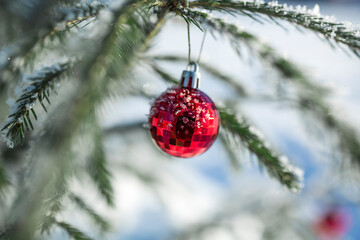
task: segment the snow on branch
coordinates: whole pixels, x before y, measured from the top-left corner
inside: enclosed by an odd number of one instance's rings
[[[222,127],[231,133],[240,138],[241,141],[251,153],[255,154],[261,164],[265,166],[269,174],[275,178],[293,192],[298,192],[301,188],[301,183],[303,174],[302,170],[291,165],[290,164],[285,156],[279,156],[276,152],[272,150],[264,140],[258,130],[254,127],[250,125],[243,119],[239,120],[235,115],[224,109],[220,108],[219,109],[221,119]]]
[[[0,73],[13,62],[15,58],[20,57],[29,57],[29,54],[37,44],[41,44],[49,37],[53,37],[61,33],[79,25],[81,23],[92,17],[95,17],[104,6],[101,2],[94,1],[90,3],[78,3],[74,6],[69,8],[62,8],[58,9],[54,17],[49,20],[49,24],[45,25],[47,26],[40,29],[31,30],[32,35],[30,35],[25,38],[21,39],[12,45],[3,47],[3,49],[0,49]],[[59,26],[63,23],[63,27]],[[39,32],[34,32],[36,30]],[[0,82],[1,84],[1,77]]]
[[[327,39],[331,39],[339,43],[345,44],[351,49],[353,53],[360,57],[360,28],[355,26],[349,22],[344,22],[340,23],[336,21],[335,17],[323,16],[320,12],[320,8],[318,4],[312,9],[307,9],[307,7],[298,5],[297,7],[289,6],[286,4],[279,4],[277,0],[267,2],[256,0],[231,1],[227,0],[214,1],[204,0],[199,1],[191,2],[190,7],[198,7],[210,10],[216,10],[234,13],[238,13],[243,14],[257,20],[261,19],[258,13],[268,16],[269,18],[277,23],[276,19],[281,19],[311,30],[321,35]]]
[[[11,111],[7,120],[0,131],[4,133],[8,146],[12,147],[20,141],[22,141],[25,135],[25,128],[27,130],[34,129],[30,115],[30,111],[32,114],[34,119],[37,120],[37,116],[33,108],[36,102],[38,100],[46,112],[48,112],[44,104],[45,100],[50,105],[49,95],[50,97],[50,90],[54,91],[56,84],[56,80],[70,67],[70,63],[67,61],[63,63],[57,63],[37,71],[27,77],[26,80],[30,84],[21,90],[21,94],[17,100],[9,99],[7,104],[11,105]]]
[[[29,236],[39,228],[34,222],[34,216],[38,216],[38,211],[42,203],[46,198],[44,185],[51,186],[49,180],[52,175],[53,168],[59,168],[66,173],[71,172],[69,157],[62,160],[64,153],[70,153],[71,141],[75,131],[85,122],[91,113],[95,112],[96,108],[108,95],[109,86],[112,80],[126,81],[126,75],[134,65],[137,58],[147,50],[152,40],[163,26],[167,11],[158,12],[157,18],[150,21],[149,14],[141,18],[133,13],[143,9],[145,1],[129,0],[113,13],[109,27],[99,41],[96,52],[83,61],[83,65],[79,75],[80,82],[83,83],[81,90],[66,98],[65,102],[57,109],[58,115],[57,121],[52,122],[51,128],[52,132],[39,137],[37,146],[41,147],[40,151],[33,151],[32,159],[38,164],[28,172],[26,180],[34,178],[34,183],[20,187],[16,194],[18,199],[26,199],[27,201],[18,202],[17,209],[27,209],[26,213],[12,215],[11,224],[15,228],[21,224],[23,231],[7,232],[9,239],[24,239],[24,236]],[[86,240],[91,239],[74,227],[64,222],[53,219],[53,223],[66,231],[72,239]],[[48,77],[52,79],[61,75],[62,70],[52,71],[53,67],[48,71],[42,69],[43,74],[39,74],[43,81]],[[18,129],[23,129],[25,124],[18,121],[17,117],[11,116]],[[40,94],[28,94],[25,90],[24,95],[34,102]],[[26,116],[25,111],[30,112],[26,108],[27,101],[21,109],[24,113],[20,116]],[[43,92],[40,87],[41,99],[44,99]],[[35,202],[28,208],[28,201]],[[23,191],[23,190],[31,186],[31,191]],[[10,123],[5,129],[13,125]],[[49,160],[53,161],[51,163],[45,162]],[[28,90],[33,92],[35,88]]]
[[[241,28],[233,24],[225,22],[225,21],[219,18],[215,18],[208,14],[203,12],[181,9],[177,9],[178,13],[184,17],[190,19],[187,21],[195,22],[208,28],[212,31],[218,32],[229,37],[233,48],[240,55],[241,42],[252,51],[251,52],[256,54],[259,59],[268,64],[269,64],[276,70],[286,79],[288,79],[302,87],[309,90],[316,90],[320,92],[324,90],[323,89],[309,81],[300,69],[295,64],[281,56],[277,51],[267,44],[262,42],[254,35],[241,29]]]
[[[298,96],[293,99],[286,99],[294,102],[295,106],[301,111],[315,117],[315,119],[321,123],[327,130],[333,131],[336,135],[339,142],[339,148],[343,154],[351,159],[354,164],[360,167],[360,141],[357,135],[357,131],[351,126],[342,121],[333,112],[330,106],[325,101],[325,96],[321,92],[315,91],[316,92],[306,91],[308,89],[297,89],[300,90]],[[240,97],[243,96],[244,87],[238,82],[219,72],[214,77],[222,80],[234,88]],[[150,58],[152,64],[155,61],[182,61],[186,62],[188,58],[175,56],[160,55],[158,56],[153,56]],[[208,64],[200,63],[201,68],[207,71],[216,68]],[[158,74],[164,79],[169,78],[169,73]],[[226,76],[225,78],[221,79],[220,76]]]
[[[355,130],[350,126],[339,119],[332,113],[331,108],[324,99],[327,91],[322,87],[308,80],[307,78],[297,66],[277,53],[272,47],[262,42],[254,35],[242,30],[236,25],[228,23],[221,19],[215,18],[206,13],[187,9],[181,9],[176,10],[181,14],[190,19],[191,22],[198,22],[198,25],[204,25],[215,31],[225,34],[230,37],[233,46],[237,51],[239,48],[239,40],[254,52],[257,53],[258,57],[282,74],[285,79],[289,79],[299,87],[297,89],[300,95],[296,101],[297,105],[301,111],[306,111],[314,116],[328,129],[332,130],[336,135],[339,141],[339,148],[345,156],[348,156],[356,165],[360,166],[360,141]]]
[[[294,167],[289,164],[286,157],[277,155],[273,150],[269,148],[267,143],[263,139],[257,130],[252,126],[251,126],[244,120],[239,121],[235,115],[230,113],[225,109],[219,108],[222,126],[222,128],[240,138],[243,143],[250,152],[256,155],[262,165],[266,167],[270,175],[274,177],[278,180],[290,190],[297,193],[301,188],[300,182],[302,179],[302,170]],[[173,83],[173,77],[169,74],[165,72],[158,72],[155,64],[151,64],[152,68],[167,82]],[[151,59],[162,59],[155,56]]]

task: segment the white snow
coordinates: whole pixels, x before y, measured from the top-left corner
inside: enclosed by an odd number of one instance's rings
[[[9,98],[6,102],[7,105],[11,107],[14,105],[15,105],[16,102],[15,99],[11,98]]]

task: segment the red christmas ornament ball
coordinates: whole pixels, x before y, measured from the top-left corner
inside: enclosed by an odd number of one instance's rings
[[[160,149],[173,156],[185,158],[196,156],[206,151],[213,143],[218,135],[219,125],[219,114],[214,103],[205,93],[195,88],[179,86],[167,89],[161,96],[156,99],[151,108],[149,118],[150,131],[153,139]]]
[[[315,225],[315,231],[320,240],[333,240],[342,238],[347,232],[349,230],[351,222],[350,215],[342,209],[340,209],[334,208],[336,209],[331,209],[326,212],[317,222]]]

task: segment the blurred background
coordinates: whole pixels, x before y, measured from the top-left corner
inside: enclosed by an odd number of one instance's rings
[[[292,163],[304,170],[304,187],[301,193],[293,194],[269,177],[258,165],[256,160],[240,148],[241,165],[238,170],[232,168],[225,147],[218,139],[209,151],[198,157],[187,159],[170,159],[155,147],[147,130],[143,125],[147,120],[150,105],[149,100],[142,97],[118,97],[105,103],[101,114],[103,126],[106,130],[106,153],[111,165],[116,196],[116,209],[111,209],[101,204],[92,188],[86,189],[86,199],[108,218],[114,226],[114,232],[106,237],[110,239],[139,240],[184,239],[228,240],[235,239],[255,240],[266,239],[339,239],[360,240],[360,223],[359,190],[357,182],[350,177],[339,154],[332,150],[332,140],[325,138],[321,127],[300,113],[279,102],[241,101],[236,106],[251,119],[276,149],[287,155]],[[360,108],[359,59],[345,53],[338,48],[332,48],[312,32],[299,30],[283,21],[284,30],[274,24],[261,24],[246,17],[227,17],[228,21],[237,23],[275,47],[284,56],[294,61],[315,81],[331,89],[329,99],[337,114],[360,130]],[[271,83],[263,80],[271,76],[272,69],[262,69],[249,55],[240,60],[223,38],[215,39],[209,34],[206,38],[202,61],[210,63],[249,86],[253,92],[267,92]],[[187,52],[186,25],[180,20],[169,21],[155,41],[150,54],[168,54],[185,56]],[[325,1],[289,1],[291,5],[305,4],[312,9],[318,2],[322,15],[335,15],[338,21],[350,21],[355,24],[360,24],[360,1],[351,0]],[[233,98],[235,92],[203,73],[201,89],[220,105]],[[138,66],[136,78],[143,86],[143,91],[157,96],[168,87],[144,66]],[[96,235],[84,216],[75,213],[70,209],[65,217],[92,235]],[[195,56],[199,50],[203,33],[193,26],[191,30],[192,48]],[[162,67],[179,77],[185,65],[162,62]],[[74,190],[84,195],[83,187],[74,182]],[[63,239],[65,234],[59,231],[53,234],[54,238]],[[287,95],[286,86],[279,86],[277,90]]]
[[[82,197],[112,223],[112,231],[104,236],[99,233],[88,218],[70,204],[60,216],[96,239],[127,240],[168,240],[172,239],[217,240],[257,240],[266,239],[287,240],[308,239],[331,240],[360,240],[360,204],[359,179],[334,148],[334,140],[328,137],[327,130],[314,120],[281,101],[268,101],[239,99],[235,104],[237,109],[245,114],[256,126],[275,149],[288,156],[290,162],[304,171],[303,190],[295,195],[270,177],[253,156],[236,144],[225,145],[218,139],[210,149],[201,156],[188,159],[169,158],[156,147],[146,126],[150,105],[149,99],[141,96],[122,96],[107,99],[98,113],[104,130],[106,154],[110,166],[115,194],[115,208],[108,207],[99,197],[97,192],[86,175],[80,180],[72,180],[71,190]],[[242,26],[246,30],[260,37],[284,56],[298,64],[313,81],[332,90],[327,97],[337,115],[360,131],[360,59],[335,46],[331,47],[327,42],[308,30],[303,30],[285,22],[281,22],[282,28],[275,24],[262,24],[247,17],[215,14]],[[221,36],[207,34],[201,61],[210,63],[248,87],[251,93],[284,96],[292,96],[285,82],[278,81],[271,68],[266,69],[252,58],[251,53],[247,52],[240,58],[234,52],[227,40]],[[148,55],[175,55],[186,56],[188,50],[186,26],[182,18],[177,18],[168,22],[154,42]],[[305,4],[311,9],[318,3],[323,15],[334,15],[339,22],[348,21],[360,25],[360,0],[320,1],[285,1],[290,5]],[[146,64],[136,66],[132,81],[142,86],[142,91],[151,96],[159,96],[168,86]],[[237,98],[235,90],[213,78],[204,72],[202,76],[201,89],[221,107]],[[197,57],[203,34],[198,28],[191,26],[191,39],[193,56]],[[179,78],[186,66],[182,63],[174,63],[162,61],[160,66]],[[238,148],[237,154],[241,165],[236,169],[231,163],[231,157],[226,150],[227,147]],[[43,239],[67,239],[67,234],[59,228]]]

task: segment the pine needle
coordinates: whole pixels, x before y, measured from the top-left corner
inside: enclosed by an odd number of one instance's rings
[[[5,187],[8,186],[10,182],[9,181],[6,175],[5,170],[3,167],[2,159],[0,157],[0,193],[2,193]]]
[[[201,71],[205,71],[209,74],[211,75],[218,80],[219,80],[225,83],[231,87],[236,91],[238,95],[242,97],[247,96],[247,94],[244,86],[241,85],[240,82],[231,76],[227,75],[223,72],[219,71],[217,67],[212,65],[209,63],[203,61],[199,63],[198,63],[201,69]],[[186,63],[187,61],[188,60],[184,57],[172,55],[155,55],[157,56],[152,56],[148,57],[150,61],[146,61],[150,64],[154,64],[153,61],[162,61],[181,62]],[[177,84],[178,80],[170,76],[173,80],[174,83]],[[162,76],[160,73],[159,75],[165,79],[166,75]],[[164,70],[162,70],[163,75],[164,74]],[[156,73],[158,71],[154,69]],[[168,73],[165,74],[169,75]]]
[[[221,118],[221,123],[223,128],[239,137],[240,139],[249,151],[257,156],[259,163],[263,165],[267,170],[270,175],[276,179],[282,184],[286,186],[290,191],[294,192],[298,192],[301,188],[300,182],[302,179],[301,170],[296,168],[292,166],[285,160],[286,158],[278,155],[274,150],[270,149],[261,137],[257,134],[257,130],[253,127],[243,120],[239,120],[235,115],[228,112],[227,110],[220,108],[219,110]]]
[[[252,51],[265,63],[270,65],[282,75],[285,80],[290,80],[301,87],[315,91],[322,92],[325,90],[309,81],[300,69],[293,63],[281,56],[270,46],[266,44],[261,41],[254,35],[248,32],[242,30],[237,26],[233,24],[225,22],[225,21],[219,18],[214,18],[207,14],[202,12],[189,10],[187,11],[182,10],[178,10],[179,14],[183,14],[195,19],[201,23],[209,27],[213,31],[218,32],[223,35],[227,36],[231,41],[232,45],[237,52],[239,52],[240,44],[241,42]]]
[[[106,232],[110,230],[111,228],[110,223],[97,213],[87,204],[86,204],[84,200],[78,196],[72,193],[69,197],[77,206],[77,207],[85,212],[101,230],[101,231]]]
[[[97,186],[98,190],[110,206],[114,206],[114,199],[113,193],[114,195],[113,188],[111,182],[111,176],[110,172],[108,168],[101,134],[100,129],[98,129],[94,135],[94,146],[93,151],[90,155],[88,162],[88,172],[94,183]],[[99,128],[97,125],[95,128]]]
[[[161,78],[170,84],[175,84],[175,85],[179,83],[179,80],[174,77],[170,74],[168,73],[156,64],[152,62],[148,62],[155,73],[159,75]]]
[[[46,186],[44,190],[44,199],[41,205],[41,210],[42,216],[39,223],[40,231],[42,233],[49,233],[54,222],[53,221],[56,217],[63,209],[63,200],[66,195],[68,191],[68,171],[60,171],[56,169],[53,171],[52,178]]]
[[[80,231],[80,230],[68,223],[59,221],[61,222],[56,221],[56,225],[63,229],[65,231],[66,231],[70,238],[76,240],[93,240],[93,239],[89,237],[84,233]]]
[[[12,108],[11,113],[9,116],[7,121],[1,129],[0,131],[5,132],[9,142],[15,143],[19,143],[19,139],[20,141],[24,135],[24,131],[23,126],[25,124],[26,129],[29,130],[29,125],[32,130],[34,129],[30,116],[30,111],[35,120],[39,119],[33,108],[33,106],[37,100],[43,105],[41,96],[44,95],[48,101],[50,104],[50,102],[45,92],[49,92],[49,89],[52,88],[62,75],[70,66],[69,61],[64,63],[58,63],[48,67],[45,67],[35,72],[26,78],[31,83],[23,89],[22,94],[16,101],[16,104]]]
[[[284,4],[279,4],[278,1],[263,2],[257,1],[233,1],[223,0],[217,1],[214,5],[214,1],[206,0],[197,1],[191,2],[190,7],[198,7],[210,10],[229,11],[235,13],[243,14],[246,15],[258,20],[257,13],[263,14],[271,18],[277,18],[304,27],[324,36],[325,38],[334,40],[335,42],[344,44],[352,50],[356,56],[360,56],[360,35],[359,33],[360,29],[356,29],[353,24],[345,23],[341,23],[337,22],[330,17],[321,15],[319,6],[317,4],[314,9],[307,9],[306,6],[299,6],[295,8]]]

